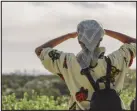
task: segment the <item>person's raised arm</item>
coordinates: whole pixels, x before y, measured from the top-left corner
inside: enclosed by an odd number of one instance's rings
[[[117,32],[105,29],[103,30],[105,30],[105,34],[112,37],[113,38],[114,38],[124,43],[136,43],[136,39],[128,36],[124,34]]]
[[[71,33],[61,36],[49,41],[44,44],[40,46],[35,49],[35,54],[36,52],[37,56],[39,56],[43,48],[47,48],[48,47],[52,48],[67,40],[71,38],[73,38],[77,37],[77,32],[72,32],[74,33]]]

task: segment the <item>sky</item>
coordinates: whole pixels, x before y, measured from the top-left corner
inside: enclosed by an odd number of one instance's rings
[[[96,20],[102,24],[104,28],[112,30],[126,34],[132,37],[136,38],[136,2],[3,2],[2,5],[2,72],[4,73],[16,72],[20,70],[22,72],[26,71],[28,72],[32,72],[37,74],[38,72],[43,73],[49,73],[43,66],[40,61],[35,54],[34,50],[38,46],[50,40],[65,34],[76,31],[78,23],[84,20],[89,20],[93,19]],[[56,47],[54,48],[65,52],[69,52],[77,54],[81,49],[78,43],[77,38],[73,39],[69,39]],[[106,55],[118,49],[122,44],[122,43],[108,36],[104,36],[103,43],[102,41],[101,46],[105,46],[107,51],[106,50]],[[136,68],[136,58],[131,68]]]

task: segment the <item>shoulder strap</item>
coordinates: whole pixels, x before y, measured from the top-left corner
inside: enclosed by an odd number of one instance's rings
[[[81,70],[81,74],[86,76],[88,79],[90,83],[94,89],[95,91],[99,90],[99,84],[95,82],[91,74],[90,73],[90,68],[86,68]],[[111,62],[110,58],[109,58],[105,56],[105,58],[107,65],[106,78],[105,88],[108,89],[110,89],[110,78],[111,66]]]
[[[69,109],[70,110],[76,110],[76,102],[74,102]]]
[[[89,71],[90,68],[85,68],[87,69],[82,69],[81,72],[81,74],[86,76],[88,79],[90,83],[96,92],[99,88],[98,85],[97,85],[92,76],[90,73],[90,69]]]
[[[106,89],[110,89],[110,79],[111,67],[111,62],[110,58],[105,56],[105,58],[107,65],[106,78],[106,84],[105,85]]]

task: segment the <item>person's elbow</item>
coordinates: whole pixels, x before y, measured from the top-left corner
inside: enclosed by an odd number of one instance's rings
[[[35,53],[38,57],[39,56],[42,50],[42,48],[41,47],[37,47],[36,49],[35,47]]]

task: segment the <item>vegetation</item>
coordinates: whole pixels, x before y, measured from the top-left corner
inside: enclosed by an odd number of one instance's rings
[[[35,110],[49,110],[47,109],[53,110],[51,109],[59,110],[63,110],[68,108],[69,91],[65,84],[63,80],[62,80],[58,77],[54,75],[48,75],[32,76],[28,76],[16,74],[11,74],[7,75],[3,74],[2,77],[2,109],[5,110],[30,110],[28,109]],[[126,109],[129,109],[130,104],[132,100],[135,96],[136,90],[136,71],[134,70],[129,70],[129,72],[130,73],[126,74],[125,82],[123,90],[120,95],[124,103],[125,103]]]
[[[36,95],[38,94],[33,92],[35,91],[32,91],[33,93],[30,100],[30,96],[26,93],[24,93],[24,97],[20,99],[16,99],[15,95],[14,93],[10,95],[6,96],[2,96],[2,109],[5,110],[14,110],[12,109],[17,110],[49,110],[47,109],[54,110],[63,110],[67,109],[67,105],[68,97],[63,97],[65,96],[59,97],[56,99],[55,100],[53,96],[42,96]]]

